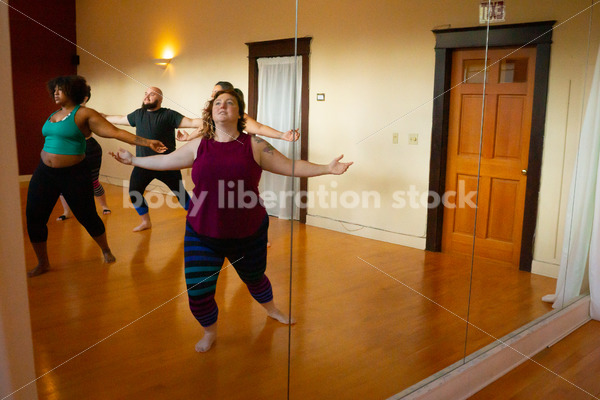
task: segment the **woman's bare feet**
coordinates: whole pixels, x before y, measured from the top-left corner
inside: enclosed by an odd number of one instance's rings
[[[114,263],[116,260],[115,256],[114,256],[110,250],[106,250],[105,252],[103,249],[103,255],[105,264],[106,263]]]
[[[33,269],[27,272],[28,277],[32,277],[40,275],[46,272],[50,269],[50,265],[48,257],[47,248],[47,242],[31,242],[32,246],[36,255],[38,261],[38,265]]]
[[[59,221],[63,221],[72,217],[72,214],[70,213],[65,212],[65,213],[59,216],[56,220]]]
[[[27,272],[27,276],[30,277],[38,276],[45,273],[49,270],[49,265],[43,264],[38,264],[34,269],[30,270]]]
[[[153,226],[150,219],[149,214],[145,214],[141,216],[142,221],[140,225],[139,225],[133,229],[133,232],[137,232],[149,229]]]
[[[57,219],[57,221],[63,221],[72,217],[73,215],[69,206],[62,194],[59,197],[61,203],[63,208],[63,213]]]
[[[273,301],[269,301],[271,302],[260,304],[265,308],[267,312],[268,316],[278,321],[283,324],[294,324],[296,323],[295,319],[291,318],[280,310],[275,306]]]
[[[212,346],[216,339],[216,334],[217,332],[216,327],[216,323],[205,328],[205,333],[201,340],[196,343],[195,348],[196,352],[206,352],[211,349]]]
[[[133,229],[133,232],[138,232],[149,229],[153,226],[152,225],[151,223],[142,222],[142,223]]]

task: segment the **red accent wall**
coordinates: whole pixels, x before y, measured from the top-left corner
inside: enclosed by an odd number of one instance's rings
[[[9,14],[13,90],[17,143],[20,175],[32,174],[40,161],[40,152],[43,146],[42,125],[50,114],[57,108],[46,90],[46,82],[59,75],[71,75],[77,73],[77,67],[72,61],[76,51],[76,7],[75,0],[11,0]]]

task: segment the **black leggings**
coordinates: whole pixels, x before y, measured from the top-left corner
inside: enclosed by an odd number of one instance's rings
[[[157,179],[165,183],[178,199],[180,204],[187,210],[190,198],[184,187],[180,170],[164,171],[159,171],[149,170],[138,167],[134,167],[130,177],[129,192],[131,202],[140,216],[148,213],[148,204],[142,195],[152,180]]]
[[[36,243],[47,241],[48,232],[47,225],[49,218],[59,196],[62,193],[77,219],[92,237],[97,237],[105,233],[105,227],[96,210],[93,187],[89,168],[85,160],[73,166],[62,168],[52,168],[40,162],[29,183],[27,198],[26,213],[28,234],[31,242]]]

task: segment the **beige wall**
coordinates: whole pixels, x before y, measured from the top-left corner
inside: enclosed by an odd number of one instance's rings
[[[0,398],[4,398],[14,392],[10,398],[16,400],[37,398],[30,319],[25,269],[23,233],[21,221],[20,199],[16,139],[12,96],[8,95],[0,99],[0,113],[3,117],[1,136],[4,149],[2,157],[2,167],[0,171],[0,188],[2,195],[2,207],[0,207],[0,219],[2,226],[0,230],[0,252],[2,259],[0,266]],[[8,8],[0,5],[0,84],[6,93],[12,93],[12,83],[10,59],[10,44],[8,26]]]
[[[590,2],[580,1],[578,2],[555,2],[560,16],[549,16],[558,21],[553,35],[548,104],[538,218],[534,256],[534,271],[554,276],[558,273],[557,266],[560,262],[565,224],[565,216],[582,121],[585,103],[589,94],[593,71],[597,56],[600,39],[600,14],[595,7],[590,34],[590,12],[577,15],[580,11],[590,6]]]
[[[308,189],[315,191],[322,187],[336,191],[339,198],[346,190],[358,193],[378,191],[382,207],[352,208],[315,206],[309,209],[309,223],[337,230],[421,248],[425,244],[426,208],[393,208],[393,193],[412,189],[424,194],[428,188],[435,40],[431,30],[435,28],[478,26],[478,1],[392,1],[366,2],[299,0],[298,36],[312,36],[310,74],[310,161],[324,163],[340,153],[356,163],[346,176],[311,178]],[[139,106],[146,85],[160,85],[168,99],[164,104],[189,116],[197,116],[216,80],[228,80],[247,91],[247,42],[294,37],[294,11],[292,2],[202,2],[183,0],[168,6],[163,2],[132,2],[79,0],[77,4],[78,44],[94,56],[81,51],[80,73],[90,80],[94,92],[90,106],[106,113],[126,114]],[[527,1],[507,2],[507,23],[557,20],[552,52],[548,109],[537,232],[536,237],[534,271],[556,275],[561,249],[565,210],[581,119],[588,46],[588,13],[576,14],[590,5],[589,0],[563,1]],[[101,173],[113,183],[128,179],[130,169],[106,158]],[[166,44],[172,45],[176,57],[165,71],[152,64]],[[598,46],[600,12],[596,12],[589,64],[593,64]],[[408,145],[408,134],[419,134],[419,145]],[[115,143],[103,141],[105,152],[120,147]],[[316,93],[326,93],[326,102],[316,102]],[[399,133],[399,144],[392,144],[392,133]]]

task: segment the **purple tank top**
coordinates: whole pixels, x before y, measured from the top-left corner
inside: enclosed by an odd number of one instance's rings
[[[241,238],[250,236],[258,230],[266,215],[266,211],[259,196],[258,186],[262,171],[260,167],[255,161],[253,155],[250,136],[243,133],[236,140],[229,142],[219,142],[212,140],[202,139],[198,149],[197,156],[192,167],[192,179],[195,185],[192,198],[188,208],[187,220],[196,233],[213,238]]]

